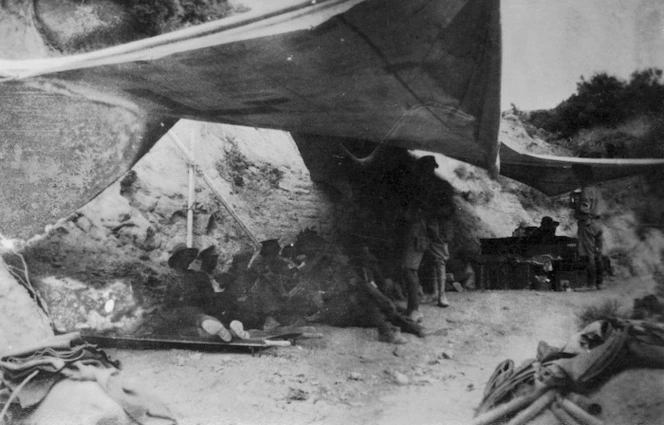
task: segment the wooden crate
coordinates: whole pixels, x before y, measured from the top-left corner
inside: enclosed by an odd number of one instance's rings
[[[479,264],[479,289],[497,289],[501,290],[516,289],[526,289],[533,288],[537,281],[535,278],[537,272],[536,267],[529,264],[517,263],[501,260],[494,261],[486,260]]]

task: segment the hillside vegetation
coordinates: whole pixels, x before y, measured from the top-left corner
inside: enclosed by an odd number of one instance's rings
[[[664,85],[662,81],[662,70],[651,68],[634,72],[628,81],[603,73],[597,73],[588,79],[582,78],[577,84],[577,91],[553,109],[521,112],[513,104],[513,111],[522,119],[530,134],[543,138],[551,143],[575,150],[579,156],[586,157],[628,158],[645,157],[664,158],[664,146],[661,141],[664,136],[664,120],[661,115],[664,110]]]

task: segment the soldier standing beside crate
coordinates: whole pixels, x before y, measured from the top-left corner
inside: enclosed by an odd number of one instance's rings
[[[586,264],[587,278],[586,284],[589,289],[594,287],[599,290],[602,286],[603,280],[603,263],[602,259],[603,251],[603,227],[599,219],[603,211],[603,204],[600,192],[596,187],[591,186],[592,180],[592,170],[588,167],[580,167],[576,171],[578,177],[582,185],[582,189],[575,210],[575,216],[577,220],[578,228],[578,253],[582,262]]]

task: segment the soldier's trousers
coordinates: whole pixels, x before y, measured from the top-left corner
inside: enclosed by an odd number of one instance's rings
[[[587,281],[586,283],[589,288],[594,286],[598,287],[602,285],[603,281],[603,272],[604,274],[602,256],[581,256],[581,261],[586,264],[587,277]]]

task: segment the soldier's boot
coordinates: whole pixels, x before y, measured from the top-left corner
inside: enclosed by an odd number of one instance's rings
[[[235,337],[243,340],[250,339],[250,335],[249,332],[245,331],[243,325],[240,321],[234,320],[229,324],[231,334]]]
[[[399,345],[405,344],[408,342],[405,338],[401,333],[400,327],[394,327],[390,326],[382,331],[382,333],[379,329],[379,341]]]
[[[407,342],[406,338],[401,334],[401,332],[400,328],[396,327],[393,332],[393,339],[392,343],[394,344],[401,345],[408,343]]]
[[[424,317],[422,313],[418,310],[412,310],[414,311],[410,312],[408,316],[410,320],[412,320],[414,322],[419,324],[419,323],[423,322]]]
[[[209,335],[214,335],[218,336],[221,340],[225,342],[229,342],[232,340],[232,336],[230,332],[220,321],[213,317],[204,315],[199,318],[199,325],[202,330]]]
[[[440,279],[436,282],[437,287],[438,299],[437,306],[444,308],[448,307],[449,303],[446,296],[445,289],[445,282]]]

